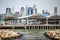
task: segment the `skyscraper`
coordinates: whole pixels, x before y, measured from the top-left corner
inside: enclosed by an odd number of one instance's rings
[[[37,9],[35,4],[33,7],[33,14],[37,13]]]
[[[30,7],[28,9],[28,15],[32,15],[33,13],[33,9],[34,8]]]
[[[35,13],[37,13],[37,7],[35,10]]]
[[[20,12],[15,12],[15,15],[14,16],[18,18],[20,16]]]
[[[42,10],[42,15],[45,17],[49,16],[51,14],[46,10],[47,11]]]
[[[19,15],[23,16],[25,10],[24,7],[21,7],[20,12],[21,14]]]
[[[27,16],[28,14],[28,6],[26,4],[26,9],[25,10]]]
[[[57,7],[54,7],[54,15],[57,15]]]
[[[11,15],[11,8],[6,8],[6,15]]]
[[[12,14],[14,14],[14,7],[12,7]]]

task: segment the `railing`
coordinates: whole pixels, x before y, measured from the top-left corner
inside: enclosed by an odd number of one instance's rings
[[[60,29],[60,25],[58,24],[53,24],[55,25],[51,24],[42,24],[38,25],[0,25],[0,28],[4,27],[8,27],[9,29],[9,27],[13,28],[17,27],[18,28],[22,27],[26,29],[26,28],[31,29],[31,28],[34,29]]]

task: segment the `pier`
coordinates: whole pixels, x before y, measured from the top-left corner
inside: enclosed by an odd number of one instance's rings
[[[39,14],[35,14],[31,15],[22,17],[15,18],[14,16],[7,16],[5,17],[3,22],[0,24],[0,28],[3,28],[1,29],[6,28],[13,28],[14,30],[14,28],[18,29],[16,28],[21,29],[60,29],[60,16],[58,15],[54,15],[47,18]]]
[[[24,29],[60,29],[60,25],[53,25],[50,24],[46,25],[0,25],[0,28],[12,28],[12,29],[16,28],[21,29],[19,28]]]

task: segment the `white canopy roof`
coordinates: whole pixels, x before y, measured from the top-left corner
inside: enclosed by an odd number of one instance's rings
[[[38,14],[27,15],[29,16],[18,17],[19,19],[26,18],[45,18],[45,17],[37,13]]]

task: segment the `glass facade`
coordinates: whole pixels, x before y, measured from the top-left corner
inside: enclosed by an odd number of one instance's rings
[[[18,18],[19,16],[19,12],[15,12],[15,15],[14,16]]]
[[[48,17],[50,15],[49,11],[48,13],[46,9],[46,13],[43,9],[42,14],[44,17]]]
[[[24,7],[21,7],[20,11],[21,15],[21,17],[24,12]]]
[[[44,18],[45,17],[49,16],[49,14],[47,13],[43,13]]]
[[[28,15],[29,15],[33,14],[33,10],[30,6],[28,9]]]
[[[10,15],[11,13],[11,8],[6,8],[6,15]]]
[[[37,7],[35,10],[35,13],[37,13]]]
[[[57,15],[57,7],[54,7],[54,14]]]

